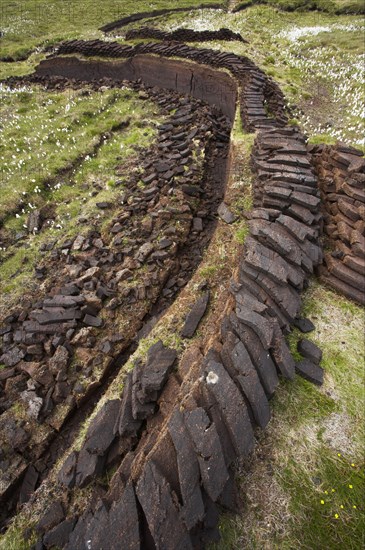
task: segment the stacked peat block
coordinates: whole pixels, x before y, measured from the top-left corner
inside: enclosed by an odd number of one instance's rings
[[[334,146],[317,146],[313,148],[313,158],[318,174],[319,184],[324,212],[324,232],[331,251],[325,253],[324,265],[321,271],[321,279],[331,287],[358,303],[364,305],[365,301],[365,160],[361,151],[343,144],[338,144]]]
[[[216,40],[227,41],[237,41],[246,42],[239,33],[235,33],[229,29],[225,28],[222,28],[217,31],[195,31],[191,29],[180,29],[170,32],[165,31],[152,27],[144,26],[137,29],[132,29],[126,32],[126,39],[130,40],[138,38],[151,38],[157,40],[187,42],[199,42]]]
[[[308,380],[321,385],[323,378],[320,350],[306,339],[297,346],[304,359],[296,364],[285,341],[285,335],[294,321],[299,325],[300,292],[322,258],[319,240],[321,218],[315,180],[301,134],[291,128],[280,128],[259,133],[251,156],[257,181],[256,206],[249,221],[250,235],[246,240],[237,281],[231,284],[234,306],[221,322],[220,334],[204,356],[196,346],[188,349],[178,364],[176,373],[171,373],[176,354],[159,343],[149,349],[147,364],[138,363],[127,378],[114,431],[115,438],[104,459],[105,464],[119,464],[106,495],[89,506],[76,522],[71,511],[68,520],[74,527],[64,547],[70,550],[84,549],[86,544],[105,550],[119,547],[112,541],[123,541],[124,548],[198,549],[219,538],[218,521],[220,507],[232,510],[236,508],[233,468],[237,458],[246,459],[253,449],[255,427],[265,428],[271,417],[269,402],[281,378],[293,379],[296,371]],[[143,380],[158,368],[158,381],[147,399]],[[61,471],[60,479],[66,486],[70,479],[70,463],[76,469],[76,462],[71,455]],[[95,419],[90,432],[97,433],[96,427],[106,416],[107,403]],[[208,294],[202,294],[199,318],[207,306]],[[87,435],[82,452],[93,438]]]

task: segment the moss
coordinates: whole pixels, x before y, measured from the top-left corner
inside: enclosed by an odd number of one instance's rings
[[[203,279],[207,279],[209,280],[215,277],[222,267],[223,266],[216,264],[218,265],[207,265],[200,269],[200,275]]]
[[[19,522],[11,525],[5,535],[0,536],[0,550],[29,550],[33,547],[36,542],[37,538],[35,531],[31,532],[31,535],[29,539],[25,540],[24,535],[24,531],[30,527],[28,521],[23,524]]]
[[[240,226],[236,231],[234,237],[239,244],[243,245],[246,239],[246,238],[249,234],[249,228],[246,222],[241,222]]]
[[[208,550],[236,550],[241,547],[239,538],[240,534],[236,524],[234,516],[227,513],[221,516],[219,524],[219,532],[222,540],[218,544],[214,543],[207,546]]]

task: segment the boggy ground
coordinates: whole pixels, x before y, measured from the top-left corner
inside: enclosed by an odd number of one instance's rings
[[[76,510],[80,505],[80,500],[77,499],[77,496],[75,502]],[[214,270],[212,271],[207,271],[206,274],[209,275],[214,275]],[[152,342],[153,344],[153,341],[147,341],[146,344],[147,349]],[[174,342],[174,346],[173,344],[172,347],[175,347],[177,342]],[[216,330],[216,329],[213,328],[213,335]],[[241,231],[240,233],[239,232],[240,236],[242,235]],[[223,544],[228,544],[225,542],[223,542]],[[80,507],[83,508],[84,504]],[[245,230],[243,229],[243,231],[247,231]],[[157,334],[159,334],[158,331]],[[215,267],[214,265],[213,267]]]

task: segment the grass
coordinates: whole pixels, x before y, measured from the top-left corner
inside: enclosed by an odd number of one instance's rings
[[[11,212],[18,209],[20,204],[27,203],[31,210],[28,195],[32,195],[32,201],[37,199],[37,195],[42,193],[48,181],[55,177],[61,170],[70,166],[82,155],[92,152],[100,135],[109,130],[117,123],[123,121],[128,114],[130,105],[126,105],[122,108],[123,103],[131,94],[122,90],[108,90],[102,94],[95,92],[86,95],[79,91],[68,90],[60,93],[47,93],[38,88],[33,88],[26,91],[12,93],[5,91],[2,95],[1,115],[3,122],[3,129],[0,144],[0,158],[2,162],[2,197],[0,215],[3,219]]]
[[[249,56],[279,83],[285,94],[295,117],[304,131],[310,135],[330,135],[334,141],[341,140],[356,146],[363,146],[364,125],[363,120],[363,88],[364,84],[363,67],[363,44],[364,22],[359,16],[336,15],[319,12],[281,12],[268,5],[251,7],[243,12],[226,14],[217,13],[213,10],[200,13],[190,13],[188,18],[175,15],[159,20],[158,26],[167,30],[173,30],[181,26],[201,30],[216,30],[223,26],[240,33],[249,43],[231,42],[228,49],[236,54]],[[210,47],[222,51],[227,49],[227,43],[215,41],[210,43]],[[199,47],[206,47],[206,44],[193,43]]]
[[[152,2],[145,0],[139,0],[138,5],[133,0],[124,0],[120,3],[113,0],[106,0],[100,5],[90,0],[79,0],[75,2],[65,2],[61,0],[14,0],[10,2],[2,1],[0,8],[0,26],[3,33],[0,59],[9,59],[19,60],[36,50],[56,43],[62,40],[80,38],[102,38],[103,34],[97,29],[106,24],[137,11],[149,11],[157,9],[174,7],[169,0],[156,0]],[[209,2],[209,0],[184,0],[179,7],[197,6]],[[10,63],[3,63],[3,76]]]
[[[9,114],[5,125],[1,153],[9,166],[3,183],[1,212],[6,221],[1,233],[12,240],[20,232],[27,233],[24,229],[29,213],[35,208],[52,208],[53,220],[46,229],[15,242],[0,253],[2,263],[0,267],[1,288],[7,303],[16,301],[19,292],[34,290],[33,269],[41,258],[39,250],[41,245],[53,240],[60,241],[87,232],[91,225],[101,230],[102,236],[107,237],[108,223],[114,214],[123,186],[115,183],[122,180],[116,173],[116,166],[122,167],[125,173],[138,169],[135,164],[139,148],[148,146],[156,133],[156,125],[161,121],[155,104],[145,101],[142,108],[136,93],[126,89],[106,91],[102,94],[91,93],[85,96],[83,92],[48,93],[37,90],[32,93],[11,94],[12,101],[3,106],[3,112]],[[101,211],[95,204],[106,200],[113,204],[113,208]],[[38,156],[45,160],[39,174],[33,172],[39,164]],[[121,130],[112,130],[121,122],[129,121],[129,125]],[[29,163],[25,171],[18,168],[22,159]],[[56,174],[71,166],[70,172],[61,177]],[[81,217],[87,218],[87,223],[81,226],[76,221]],[[100,136],[98,132],[106,138],[99,147]],[[19,213],[14,215],[14,211],[20,208]],[[66,112],[67,105],[72,105]]]
[[[304,296],[303,313],[315,323],[317,329],[308,336],[323,349],[322,367],[325,371],[325,383],[320,389],[297,376],[294,382],[281,383],[272,402],[273,417],[266,432],[257,434],[258,445],[251,469],[243,468],[240,474],[241,489],[246,498],[243,518],[224,515],[221,526],[222,542],[213,547],[218,550],[234,550],[244,547],[269,550],[299,548],[304,550],[317,549],[354,549],[362,547],[365,531],[363,497],[365,488],[364,469],[364,429],[365,423],[363,403],[365,398],[364,379],[364,351],[363,340],[364,310],[313,281]],[[290,338],[291,349],[294,353],[300,333],[296,330]]]

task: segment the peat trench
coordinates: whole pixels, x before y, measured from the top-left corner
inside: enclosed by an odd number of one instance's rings
[[[59,45],[58,55],[41,63],[31,81],[60,83],[66,79],[142,79],[146,86],[156,86],[156,71],[160,85],[197,98],[180,98],[181,107],[173,115],[185,131],[178,158],[169,158],[169,175],[163,188],[167,197],[170,186],[176,187],[174,168],[188,146],[186,133],[200,131],[196,112],[190,112],[195,103],[208,113],[217,151],[223,150],[227,156],[229,124],[223,115],[216,119],[201,99],[214,104],[233,122],[237,96],[245,131],[258,130],[251,158],[254,177],[254,209],[249,215],[249,229],[235,278],[231,284],[231,299],[226,305],[215,338],[200,346],[189,346],[182,356],[159,341],[149,349],[145,362],[137,361],[131,373],[127,374],[121,398],[106,402],[92,419],[80,450],[71,452],[58,473],[58,483],[64,487],[61,497],[51,504],[35,528],[40,535],[36,548],[100,549],[137,548],[177,549],[203,548],[207,542],[219,539],[218,520],[220,507],[235,510],[234,465],[237,458],[247,458],[253,448],[255,427],[265,428],[270,418],[270,400],[281,377],[292,379],[296,372],[315,383],[322,384],[321,351],[305,338],[297,346],[304,359],[296,364],[284,339],[293,323],[305,333],[314,327],[300,316],[300,293],[324,259],[320,240],[323,224],[319,186],[312,161],[321,167],[326,160],[326,149],[315,150],[313,158],[300,131],[288,125],[284,99],[279,87],[247,58],[174,44],[145,44],[132,47],[112,43],[73,41]],[[90,261],[80,273],[67,281],[68,288],[78,286],[72,293],[55,290],[53,298],[44,301],[40,311],[30,308],[36,320],[29,321],[24,313],[7,320],[6,334],[27,338],[42,327],[41,322],[55,322],[51,345],[42,343],[47,353],[30,373],[30,378],[61,372],[60,382],[66,384],[71,342],[75,356],[84,337],[82,323],[97,327],[100,303],[93,298],[87,302],[84,294],[102,288],[103,299],[113,302],[106,283]],[[344,174],[351,172],[354,183],[350,204],[354,223],[363,218],[363,201],[358,183],[363,180],[363,166],[357,151],[340,145],[336,154]],[[175,213],[180,224],[186,218],[185,237],[178,243],[187,246],[191,225],[199,226],[185,195],[199,197],[204,190],[200,172],[191,186],[192,171],[176,193],[182,204]],[[72,509],[72,489],[88,486],[92,480],[112,469],[115,473],[103,494],[94,494],[83,511]],[[191,338],[209,304],[209,290],[202,288],[201,296],[188,315],[181,335]],[[22,491],[29,497],[37,483],[38,473],[21,458],[9,487],[24,476]],[[53,318],[49,306],[80,311],[64,329],[73,330],[70,342],[60,335],[59,317]],[[9,336],[10,370],[29,359],[22,346],[35,346],[34,341],[14,344]],[[137,261],[165,261],[143,243],[137,250]],[[166,124],[160,136],[168,155],[173,145],[174,124]],[[350,235],[345,257],[357,257],[363,243]],[[147,160],[148,176],[141,180],[156,194],[156,173]],[[23,424],[12,435],[24,449],[26,436]],[[163,281],[150,301],[156,301],[169,275],[162,270]],[[125,57],[127,61],[100,61],[100,57]],[[190,63],[167,59],[173,56],[187,58]],[[88,356],[82,351],[79,371],[86,370],[82,359]],[[149,97],[163,92],[146,88]],[[88,61],[68,54],[99,58]],[[91,353],[95,359],[95,340],[91,340]],[[221,72],[216,68],[227,68],[232,76]],[[108,316],[104,320],[104,334],[108,329]],[[103,353],[110,347],[101,340]],[[130,260],[122,272],[132,269]],[[69,410],[62,419],[59,430],[69,414]],[[359,223],[353,231],[362,232]],[[214,154],[210,159],[214,171]],[[128,313],[136,309],[136,301]]]

